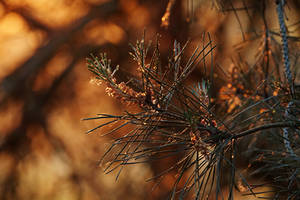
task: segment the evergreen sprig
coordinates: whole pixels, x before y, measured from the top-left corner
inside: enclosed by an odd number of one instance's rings
[[[172,165],[149,180],[156,180],[165,176],[169,173],[177,173],[169,199],[184,199],[190,195],[195,199],[222,198],[233,199],[235,191],[240,191],[247,195],[252,195],[258,198],[263,198],[267,195],[274,199],[300,199],[300,131],[299,108],[300,102],[292,83],[286,32],[283,16],[283,3],[278,1],[277,5],[278,19],[280,24],[283,47],[284,66],[288,85],[282,82],[279,73],[274,73],[279,63],[271,64],[274,41],[270,39],[272,31],[265,25],[266,30],[261,34],[263,51],[257,53],[257,62],[254,66],[250,66],[240,58],[236,60],[226,83],[217,91],[218,95],[213,99],[211,89],[217,89],[212,83],[213,71],[208,77],[204,77],[195,84],[187,85],[187,79],[195,69],[208,55],[212,55],[214,47],[211,40],[201,48],[197,47],[184,64],[183,57],[188,44],[182,45],[175,40],[168,65],[162,67],[160,62],[159,41],[155,45],[150,61],[148,61],[151,45],[147,45],[144,38],[131,46],[133,50],[130,54],[137,65],[138,78],[133,77],[126,82],[118,82],[115,76],[119,68],[111,69],[111,65],[105,54],[101,54],[99,58],[94,56],[88,59],[88,68],[100,80],[106,84],[106,93],[126,104],[136,106],[139,111],[135,112],[124,111],[124,114],[118,116],[102,114],[84,120],[106,119],[110,120],[87,132],[89,133],[110,124],[117,124],[105,136],[117,131],[123,133],[111,145],[100,161],[103,165],[106,159],[111,160],[105,165],[104,172],[109,173],[118,169],[117,179],[124,166],[128,165],[155,161],[172,157],[180,158]],[[259,185],[251,184],[247,179],[258,178],[264,183]],[[272,188],[272,190],[258,191],[261,187]],[[247,160],[247,166],[241,166],[241,160]],[[129,83],[135,79],[134,89]],[[246,170],[248,175],[243,175]]]

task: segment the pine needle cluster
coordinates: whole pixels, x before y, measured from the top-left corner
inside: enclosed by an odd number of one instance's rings
[[[133,76],[126,82],[119,82],[115,76],[119,71],[119,67],[112,68],[110,61],[104,53],[100,57],[92,56],[88,60],[88,68],[102,84],[106,84],[106,93],[126,104],[137,107],[139,111],[134,113],[126,111],[121,115],[100,114],[87,120],[103,119],[110,120],[87,132],[90,132],[110,124],[116,124],[114,128],[104,135],[110,134],[127,126],[131,129],[115,140],[103,156],[101,163],[109,156],[110,162],[106,163],[104,172],[108,173],[115,170],[121,171],[124,166],[128,165],[155,161],[172,157],[179,157],[178,161],[167,169],[150,180],[156,180],[175,170],[177,174],[169,199],[184,199],[191,196],[195,199],[223,198],[232,199],[236,191],[257,197],[276,199],[300,199],[300,91],[294,87],[288,54],[288,48],[285,25],[280,24],[281,32],[284,63],[271,62],[273,54],[276,50],[272,49],[271,38],[267,32],[262,34],[263,42],[263,53],[257,56],[257,65],[250,66],[241,60],[237,60],[228,77],[227,83],[219,89],[217,97],[212,98],[212,75],[192,85],[187,85],[187,80],[196,67],[208,56],[212,56],[215,47],[210,40],[203,48],[196,48],[187,61],[183,62],[183,57],[188,44],[182,45],[175,41],[173,46],[171,55],[167,66],[161,66],[160,58],[159,41],[153,46],[147,45],[144,38],[133,45],[131,55],[137,66],[138,76]],[[284,23],[282,12],[283,5],[281,1],[277,3],[279,22]],[[281,74],[276,72],[278,65],[284,67],[285,74],[284,81]],[[260,179],[260,184],[255,184],[248,182],[252,178]],[[240,164],[246,158],[246,167]],[[247,171],[245,175],[240,168]],[[261,191],[262,187],[270,189]],[[149,55],[149,48],[153,54]]]

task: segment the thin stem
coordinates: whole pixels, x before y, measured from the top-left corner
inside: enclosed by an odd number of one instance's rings
[[[279,122],[268,124],[267,124],[257,127],[244,131],[238,134],[231,137],[233,139],[235,139],[246,136],[247,135],[252,134],[259,131],[272,128],[280,128],[291,127],[295,127],[300,126],[300,121],[288,121],[284,122]]]

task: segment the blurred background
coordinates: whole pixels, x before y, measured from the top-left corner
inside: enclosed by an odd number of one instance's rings
[[[120,65],[121,70],[134,74],[136,65],[129,56],[130,43],[134,44],[146,31],[146,41],[155,41],[159,33],[162,63],[167,63],[174,40],[184,43],[190,38],[190,50],[210,39],[204,32],[209,32],[212,42],[218,46],[214,53],[213,62],[220,66],[215,75],[216,85],[215,93],[225,80],[224,71],[230,70],[233,62],[232,56],[239,53],[242,57],[246,57],[250,64],[256,62],[256,54],[264,39],[264,23],[261,13],[267,13],[268,27],[279,34],[274,1],[267,1],[263,4],[258,1],[233,1],[179,0],[175,1],[161,0],[1,0],[0,6],[0,199],[24,199],[63,200],[80,199],[84,200],[103,199],[166,199],[175,177],[172,173],[161,181],[159,187],[155,187],[156,183],[144,181],[161,171],[170,160],[164,162],[135,165],[124,168],[117,182],[116,173],[104,174],[98,161],[116,135],[104,137],[99,136],[109,127],[88,134],[84,132],[99,125],[100,121],[82,121],[83,118],[94,116],[98,113],[117,114],[128,108],[105,94],[105,86],[93,84],[93,75],[87,70],[86,59],[92,53],[96,55],[104,51],[112,61],[113,66]],[[288,17],[293,36],[297,39],[299,35],[299,17],[300,3],[296,0],[289,2]],[[256,34],[256,38],[244,51],[236,51],[236,45],[248,45],[245,40]],[[197,79],[206,75],[202,65],[192,76]],[[162,18],[166,12],[169,2],[171,7],[170,18],[162,22]],[[209,66],[213,60],[209,59],[205,62]],[[275,41],[280,41],[279,37],[274,34]],[[299,43],[297,42],[292,44],[298,47]],[[252,7],[245,5],[251,3]]]

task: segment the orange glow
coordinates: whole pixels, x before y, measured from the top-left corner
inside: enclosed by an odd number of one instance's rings
[[[260,109],[259,113],[261,114],[267,112],[269,110],[264,108],[263,108],[261,109]]]
[[[129,0],[122,0],[120,3],[123,9],[127,12],[128,16],[128,21],[130,25],[138,29],[143,30],[145,27],[149,22],[150,18],[150,14],[148,9],[142,6],[138,6],[137,1],[135,0],[127,1]]]
[[[9,133],[11,131],[15,128],[19,126],[19,124],[22,119],[22,115],[19,114],[22,113],[23,105],[23,103],[21,102],[10,102],[5,108],[5,109],[0,110],[0,121],[1,119],[0,134],[2,136],[4,136],[5,133]]]
[[[45,35],[40,31],[32,31],[22,17],[15,13],[9,13],[3,17],[0,21],[0,55],[10,55],[8,56],[1,56],[0,63],[1,68],[0,73],[0,79],[1,79],[8,74],[14,70],[23,60],[31,55],[37,47],[39,45],[40,45],[45,38]]]
[[[64,26],[71,23],[88,12],[88,8],[83,0],[64,1],[60,0],[50,0],[52,1],[44,0],[33,1],[31,0],[6,0],[6,2],[15,7],[23,6],[30,11],[33,16],[50,26],[50,27],[57,28]]]
[[[117,1],[105,0],[0,0],[0,164],[0,199],[4,193],[8,193],[8,199],[62,199],[66,200],[77,199],[87,200],[110,199],[138,200],[143,199],[165,199],[179,175],[181,165],[177,166],[164,176],[157,188],[150,188],[158,182],[159,177],[149,184],[145,180],[157,175],[195,150],[205,155],[208,161],[210,152],[214,151],[206,142],[222,142],[228,134],[221,135],[220,140],[217,130],[225,133],[233,127],[232,134],[238,133],[246,128],[236,129],[240,123],[232,124],[231,117],[243,119],[243,126],[248,121],[255,121],[249,116],[244,116],[249,110],[245,109],[237,115],[240,107],[262,99],[261,88],[251,88],[248,84],[247,63],[255,73],[256,68],[260,68],[257,74],[263,73],[261,61],[270,58],[270,75],[265,83],[270,83],[277,72],[271,67],[274,63],[272,52],[278,55],[277,49],[273,52],[271,37],[257,41],[250,45],[254,35],[247,28],[257,28],[254,20],[254,25],[247,21],[245,12],[240,12],[247,42],[243,42],[239,25],[234,14],[223,13],[211,6],[213,1],[207,0],[195,1],[194,8],[185,4],[194,0],[181,1],[123,0]],[[160,112],[170,108],[172,110],[170,123],[180,118],[180,123],[150,138],[156,142],[142,143],[137,151],[143,154],[144,149],[165,141],[171,145],[175,144],[177,137],[183,140],[177,146],[184,145],[182,154],[157,161],[123,167],[125,163],[116,162],[121,167],[107,175],[102,172],[108,164],[104,162],[99,167],[99,160],[119,136],[130,135],[136,126],[132,124],[121,128],[112,134],[100,137],[124,122],[114,122],[107,126],[101,127],[90,134],[85,134],[89,130],[109,121],[111,119],[82,120],[107,114],[120,115],[124,113],[145,112],[140,108],[144,103],[158,109],[145,120],[138,124],[139,128],[155,118],[154,127],[161,122],[168,124],[168,120],[161,117]],[[212,95],[210,99],[206,96],[201,99],[183,97],[173,104],[176,95],[165,95],[169,82],[163,88],[161,83],[170,78],[164,70],[168,67],[168,61],[173,61],[174,41],[180,42],[181,51],[188,38],[190,42],[182,54],[182,59],[178,59],[178,74],[171,74],[171,80],[182,73],[194,49],[198,44],[200,50],[209,40],[207,35],[203,38],[202,32],[209,32],[215,49],[212,58],[209,54],[205,59],[205,73],[202,57],[210,48],[206,49],[197,58],[195,69],[187,83],[209,79],[212,84],[207,95]],[[97,78],[88,71],[86,59],[105,52],[111,60],[112,71],[118,65],[121,69],[116,72],[113,81],[115,88]],[[152,40],[152,45],[147,53],[145,69],[135,67],[141,64],[141,60],[133,61],[128,53],[133,51],[129,45],[140,39],[145,29],[146,41]],[[281,110],[261,108],[272,103],[268,101],[251,108],[251,112],[266,113],[260,116],[280,115]],[[267,95],[273,94],[275,100],[282,98],[284,84],[277,83],[266,89]],[[192,115],[190,122],[186,123],[185,112],[175,113],[189,107],[189,101],[193,106],[192,112],[200,107],[196,115]],[[188,173],[183,175],[177,189],[184,188],[184,182],[196,169],[189,166]],[[144,76],[143,72],[147,70],[164,74],[162,78]],[[104,159],[109,162],[120,150],[122,146],[114,146],[111,156]],[[264,41],[270,42],[270,48],[267,52],[254,55],[257,50],[264,51]],[[155,51],[156,35],[158,39],[159,56],[151,58],[151,54]],[[236,179],[237,187],[243,191],[248,190],[242,181]],[[236,54],[249,60],[244,63],[234,59]],[[270,30],[278,32],[278,23],[274,27],[271,20]],[[256,36],[260,36],[264,30],[259,23],[259,29]],[[170,86],[180,87],[187,82],[179,82]],[[281,41],[280,37],[270,32],[277,42]],[[175,5],[174,9],[167,9],[168,2]],[[174,130],[177,135],[172,138],[167,135]],[[189,13],[189,23],[185,19],[185,10]],[[297,36],[297,28],[288,34]],[[122,169],[119,179],[115,181],[119,169]],[[212,116],[202,117],[209,110]],[[134,149],[134,143],[124,147]],[[239,197],[234,199],[245,200],[248,196]],[[249,170],[256,166],[247,163]],[[240,44],[237,51],[232,44]],[[250,124],[247,128],[254,128],[256,124]],[[147,82],[157,91],[148,88]],[[163,30],[161,24],[170,27]],[[288,42],[295,45],[292,37]],[[231,147],[223,146],[224,152]],[[206,139],[211,136],[215,137],[211,141]],[[248,148],[257,141],[252,140]],[[239,155],[234,157],[238,164]],[[67,71],[69,64],[75,64]],[[254,184],[261,180],[249,181]],[[224,182],[229,177],[225,173]],[[294,80],[300,80],[299,74]],[[264,160],[263,155],[257,160]],[[279,68],[278,73],[285,72]],[[228,117],[222,118],[224,112]],[[192,194],[186,198],[193,199]],[[124,156],[131,154],[125,151]],[[201,170],[208,165],[202,165]],[[139,56],[145,52],[138,52]],[[209,179],[207,185],[212,183]],[[246,97],[248,102],[244,104]]]
[[[104,23],[96,20],[87,25],[87,26],[84,31],[85,33],[84,41],[86,42],[90,42],[92,44],[96,44],[101,45],[107,42],[114,43],[112,44],[117,44],[121,42],[125,39],[125,33],[123,29],[119,26],[113,23]]]
[[[19,33],[28,30],[28,27],[26,23],[23,18],[18,15],[18,14],[10,12],[11,13],[6,14],[1,20],[0,18],[0,34],[5,37],[6,36],[8,37]]]

